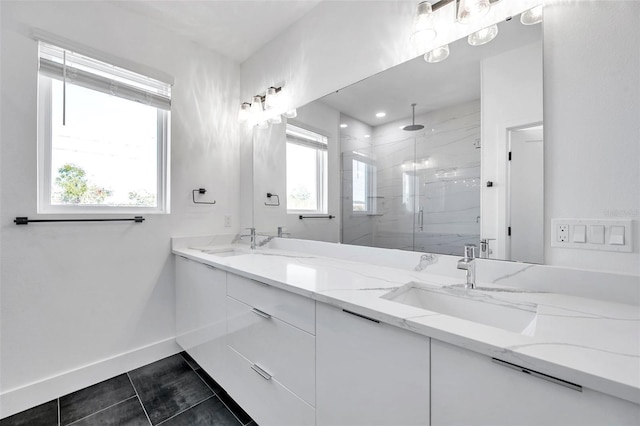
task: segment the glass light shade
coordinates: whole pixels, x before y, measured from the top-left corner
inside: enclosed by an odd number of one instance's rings
[[[496,24],[490,26],[473,33],[468,36],[468,43],[472,46],[479,46],[487,43],[493,40],[497,36],[498,32],[498,28]]]
[[[525,25],[532,25],[537,24],[542,22],[543,18],[542,15],[543,7],[544,6],[540,5],[533,8],[522,13],[520,19],[521,23]]]
[[[269,120],[271,124],[278,124],[282,123],[282,119],[280,114],[277,115],[273,117]]]
[[[432,8],[431,3],[425,1],[418,4],[416,14],[413,19],[412,30],[410,40],[413,46],[419,51],[424,51],[429,42],[435,39],[437,33],[434,26]]]
[[[469,23],[478,18],[486,14],[489,10],[491,5],[489,0],[460,0],[458,7],[457,20],[461,23],[465,24]]]
[[[269,110],[270,109],[275,109],[279,107],[279,103],[280,97],[278,92],[276,88],[275,87],[271,87],[266,90],[265,101],[265,109]]]
[[[297,117],[297,111],[295,108],[284,113],[284,117],[289,118],[293,118]]]
[[[243,102],[241,105],[238,116],[238,121],[241,123],[247,122],[250,116],[250,112],[251,104],[247,102]]]
[[[262,100],[260,96],[253,96],[253,101],[251,105],[250,111],[253,119],[257,121],[262,116],[263,110]]]
[[[425,62],[434,63],[440,62],[444,60],[449,56],[450,51],[448,45],[444,45],[426,53],[424,57]]]

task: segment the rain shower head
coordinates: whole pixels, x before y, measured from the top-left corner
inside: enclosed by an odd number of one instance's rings
[[[412,109],[412,124],[403,127],[402,130],[407,131],[415,131],[420,130],[424,128],[424,126],[425,125],[415,124],[415,108],[416,104],[414,102],[412,105],[411,103]]]

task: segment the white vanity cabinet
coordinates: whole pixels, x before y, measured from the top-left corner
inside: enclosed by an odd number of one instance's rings
[[[226,288],[227,272],[180,256],[175,256],[176,278],[176,341],[206,372],[220,382],[224,382],[224,365],[227,327],[226,320]]]
[[[432,425],[555,425],[640,425],[640,406],[611,396],[587,389],[575,390],[560,382],[553,382],[554,378],[549,377],[543,378],[514,369],[487,356],[431,339],[431,417]]]
[[[315,425],[315,390],[315,302],[311,299],[291,293],[245,278],[229,274],[227,303],[228,329],[226,354],[228,375],[225,390],[262,426],[275,425],[292,426]]]
[[[407,425],[416,426],[429,424],[429,409],[430,367],[429,356],[430,338],[382,323],[318,302],[316,308],[316,336],[317,426],[343,425],[356,426],[392,425],[396,426]]]

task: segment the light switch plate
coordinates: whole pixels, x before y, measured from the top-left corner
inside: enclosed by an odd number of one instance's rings
[[[632,230],[634,225],[633,220],[582,219],[569,218],[567,219],[551,219],[551,247],[621,252],[633,252]],[[565,229],[566,225],[568,228],[568,236],[559,236],[560,229]]]

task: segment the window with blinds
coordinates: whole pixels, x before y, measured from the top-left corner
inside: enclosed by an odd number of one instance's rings
[[[327,214],[327,163],[328,141],[327,137],[287,123],[286,132],[286,173],[287,195],[287,213],[312,213]]]
[[[38,142],[39,146],[38,213],[123,213],[168,213],[168,164],[171,93],[170,84],[50,44],[39,42]]]

